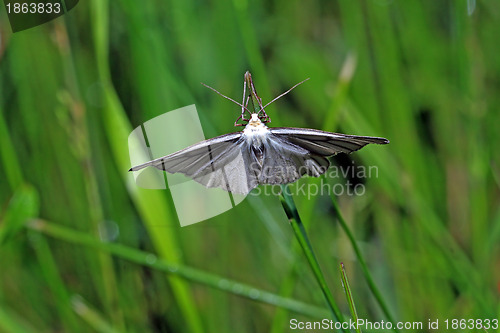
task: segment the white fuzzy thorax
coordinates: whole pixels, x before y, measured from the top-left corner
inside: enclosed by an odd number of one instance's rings
[[[253,113],[249,122],[243,131],[243,135],[246,136],[247,141],[255,146],[260,146],[270,132],[267,126],[259,119],[257,114]]]

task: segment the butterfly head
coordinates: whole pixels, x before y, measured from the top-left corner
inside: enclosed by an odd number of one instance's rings
[[[248,125],[256,127],[262,125],[260,124],[264,124],[263,123],[260,118],[258,114],[256,113],[252,113],[251,116],[250,121],[249,119]]]

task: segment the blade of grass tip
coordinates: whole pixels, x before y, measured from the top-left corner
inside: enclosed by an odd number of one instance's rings
[[[46,235],[72,243],[91,247],[114,255],[119,258],[163,272],[214,288],[256,301],[284,308],[290,311],[315,318],[325,318],[329,313],[327,309],[307,304],[293,299],[282,297],[276,294],[262,290],[246,284],[241,283],[222,277],[170,261],[158,257],[154,254],[138,250],[119,244],[98,241],[93,236],[38,219],[27,224],[28,228],[42,233]]]
[[[339,322],[343,322],[343,317],[329,289],[318,262],[315,256],[306,231],[303,225],[292,197],[288,190],[286,185],[281,185],[282,189],[280,199],[286,214],[289,220],[296,237],[302,248],[307,260],[309,263],[312,269],[316,279],[319,284],[328,305],[333,315]]]
[[[348,237],[351,244],[355,252],[356,257],[359,262],[366,280],[372,293],[376,299],[385,315],[387,319],[391,322],[395,322],[393,317],[390,312],[386,303],[382,296],[380,291],[376,285],[369,271],[365,260],[359,248],[353,235],[347,225],[341,213],[336,201],[333,195],[331,198],[334,209],[340,224],[342,228]],[[396,332],[400,332],[395,327],[394,330]]]
[[[108,322],[104,319],[100,313],[90,307],[86,304],[81,296],[76,295],[71,298],[72,307],[74,311],[92,327],[96,332],[107,333],[117,333],[122,331],[117,330]]]
[[[353,320],[357,323],[358,321],[358,317],[351,291],[348,281],[346,271],[345,273],[345,268],[343,263],[340,263],[339,267],[340,267],[342,285],[343,285],[346,296],[349,306],[350,310]],[[356,332],[361,333],[361,330],[357,324],[356,326]]]

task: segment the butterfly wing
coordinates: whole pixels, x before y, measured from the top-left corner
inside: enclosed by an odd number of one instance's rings
[[[360,149],[370,143],[379,144],[388,144],[389,140],[378,137],[359,136],[334,133],[314,129],[294,128],[289,128],[284,127],[280,128],[271,128],[271,133],[293,144],[309,151],[313,154],[321,156],[332,156],[341,152],[346,153],[350,153]]]
[[[129,171],[137,171],[150,166],[172,173],[180,173],[185,175],[205,186],[211,188],[219,188],[236,193],[246,194],[258,185],[258,172],[254,171],[247,167],[249,165],[255,165],[256,161],[246,148],[246,143],[241,132],[224,135],[203,141],[176,152],[145,163],[131,168]]]
[[[128,171],[137,171],[150,166],[173,173],[184,171],[185,174],[191,174],[195,172],[206,163],[205,157],[210,156],[218,156],[241,138],[241,133],[232,133],[199,142],[186,148],[168,155],[158,158],[142,164],[133,167]]]
[[[259,177],[259,184],[285,184],[293,182],[297,180],[304,175],[308,175],[317,177],[326,172],[329,166],[329,162],[325,157],[334,155],[341,152],[346,153],[350,153],[359,149],[370,143],[381,144],[386,144],[390,142],[384,138],[347,135],[311,129],[293,128],[270,128],[270,134],[264,145],[264,156],[261,174]]]
[[[370,143],[387,144],[388,140],[383,138],[347,135],[311,129],[293,128],[271,128],[267,136],[262,138],[262,144],[258,149],[248,143],[246,136],[240,132],[220,136],[212,139],[206,140],[174,153],[131,168],[130,171],[137,171],[149,166],[172,173],[182,173],[208,188],[220,188],[234,193],[247,194],[259,184],[287,184],[295,181],[304,175],[308,175],[317,177],[326,172],[329,166],[329,162],[325,157],[334,155],[340,152],[350,153],[359,149]]]

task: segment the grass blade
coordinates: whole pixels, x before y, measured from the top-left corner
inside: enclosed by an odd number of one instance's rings
[[[290,193],[288,193],[287,186],[282,185],[282,189],[281,202],[295,234],[313,271],[315,277],[320,286],[321,290],[332,313],[339,322],[343,322],[343,317],[338,307],[335,302],[327,284],[318,262],[315,256],[306,231],[303,225],[292,197]]]
[[[341,275],[341,279],[344,290],[350,309],[351,315],[353,319],[353,321],[357,323],[358,319],[358,317],[351,291],[348,281],[346,271],[345,273],[345,268],[343,263],[340,263],[339,267],[340,269]],[[356,331],[357,333],[361,333],[361,329],[356,325]]]
[[[106,243],[98,241],[92,236],[42,220],[33,220],[28,226],[28,228],[41,232],[55,238],[64,240],[72,243],[91,247],[109,253],[126,260],[180,277],[195,282],[253,300],[272,305],[278,306],[297,313],[316,318],[323,318],[328,315],[328,310],[323,308],[306,304],[302,302],[280,296],[243,283],[238,282],[213,274],[162,259],[151,253],[137,250],[123,245],[111,243]]]
[[[362,254],[360,249],[357,244],[353,234],[349,229],[346,222],[343,217],[336,201],[332,196],[332,203],[336,214],[340,224],[342,228],[348,237],[351,244],[355,252],[356,256],[359,262],[363,273],[371,291],[376,299],[379,305],[387,318],[389,322],[395,322],[393,317],[390,312],[388,307],[380,291],[376,285],[367,266],[366,262]],[[395,333],[399,331],[394,328]]]

